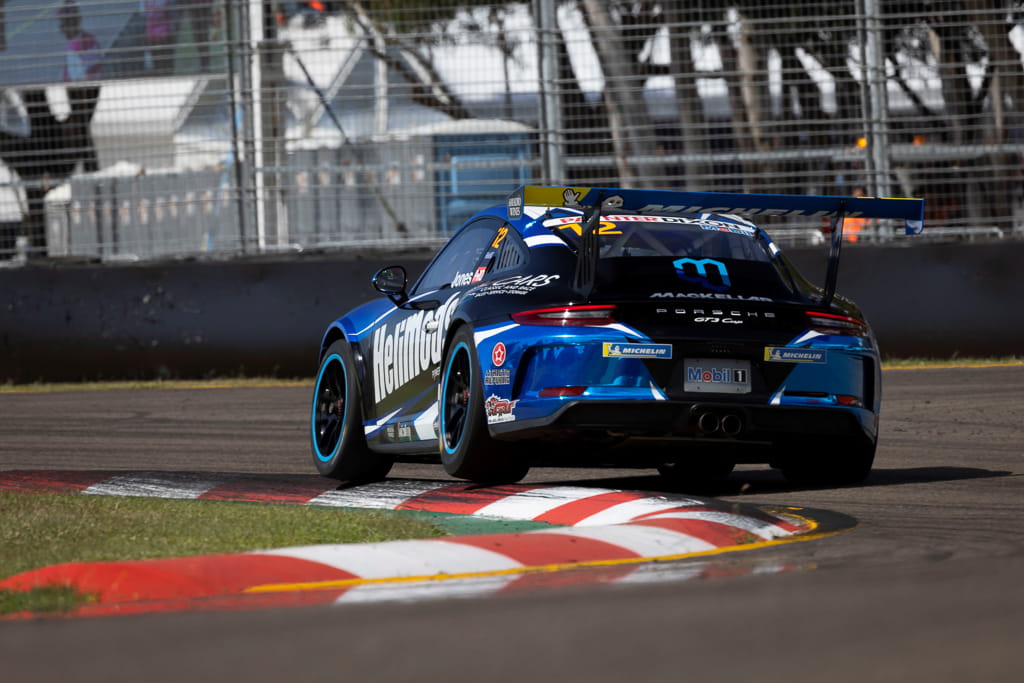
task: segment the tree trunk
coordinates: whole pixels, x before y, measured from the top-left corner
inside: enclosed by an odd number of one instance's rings
[[[760,110],[751,113],[749,99],[757,99],[752,92],[749,98],[745,96],[750,84],[751,74],[744,75],[744,70],[741,64],[740,51],[728,34],[728,25],[724,23],[718,27],[717,38],[723,66],[723,76],[726,82],[731,115],[733,138],[740,154],[747,158],[742,158],[742,177],[736,190],[744,192],[755,192],[759,186],[759,179],[763,176],[764,170],[761,163],[748,156],[763,150],[757,145],[760,134]]]
[[[675,100],[679,114],[681,146],[684,157],[684,189],[691,191],[707,190],[709,177],[707,164],[694,158],[707,156],[710,151],[706,118],[697,86],[698,74],[693,60],[691,43],[694,26],[699,26],[692,12],[682,9],[677,3],[668,3],[664,10],[670,38],[670,71],[675,85]]]
[[[612,20],[606,4],[600,0],[582,0],[581,5],[588,23],[593,33],[593,42],[604,77],[604,101],[611,129],[612,143],[622,185],[636,187],[658,187],[665,183],[664,164],[657,159],[658,152],[653,128],[642,96],[644,77],[638,74],[636,57],[628,53],[623,44],[622,31]]]
[[[968,3],[971,20],[978,28],[986,42],[991,79],[988,96],[991,120],[991,143],[1002,144],[1013,142],[1014,134],[1024,123],[1024,69],[1021,64],[1021,56],[1008,38],[1012,26],[1006,22],[1003,3],[992,0],[975,0]],[[991,168],[997,169],[983,186],[988,197],[985,202],[990,218],[1013,216],[1014,204],[1020,194],[1018,173],[1005,171],[1019,169],[1021,165],[1020,155],[996,151],[989,155],[988,163]],[[1007,220],[1000,228],[1012,230],[1012,220]]]

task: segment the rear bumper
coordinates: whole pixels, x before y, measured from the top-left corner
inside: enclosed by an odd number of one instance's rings
[[[857,408],[751,404],[733,402],[660,400],[654,401],[609,401],[577,400],[566,402],[548,416],[489,425],[491,432],[496,438],[505,440],[536,439],[560,441],[575,438],[616,436],[666,440],[691,439],[716,439],[736,443],[776,443],[794,437],[866,438],[873,442],[877,434],[876,415],[869,410]]]

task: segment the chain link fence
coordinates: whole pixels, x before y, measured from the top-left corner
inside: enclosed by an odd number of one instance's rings
[[[129,260],[439,244],[466,218],[523,183],[643,187],[708,191],[925,197],[927,238],[949,240],[1007,239],[1024,236],[1024,66],[1021,4],[994,0],[914,2],[855,0],[668,3],[534,0],[528,3],[424,2],[268,2],[264,0],[0,0],[0,263],[16,264],[33,257]],[[781,242],[821,242],[823,225],[775,217],[767,226]],[[902,240],[888,224],[857,224],[850,219],[847,238],[863,243]]]

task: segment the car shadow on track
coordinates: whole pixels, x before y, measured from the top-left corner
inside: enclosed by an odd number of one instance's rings
[[[561,485],[590,486],[614,489],[636,490],[663,493],[686,494],[712,497],[775,493],[811,489],[807,487],[795,487],[786,481],[777,470],[761,469],[738,470],[722,481],[690,484],[675,484],[667,482],[657,475],[622,476],[601,479],[569,480],[548,483]],[[1014,476],[1011,471],[976,468],[943,466],[939,467],[897,468],[890,469],[875,468],[866,480],[856,487],[876,487]]]

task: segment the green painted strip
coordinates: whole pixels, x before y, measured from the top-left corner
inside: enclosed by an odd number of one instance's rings
[[[448,536],[477,535],[500,533],[515,533],[562,526],[528,520],[515,520],[493,519],[450,513],[443,513],[400,510],[388,511],[396,515],[405,516],[429,523],[442,531]]]

